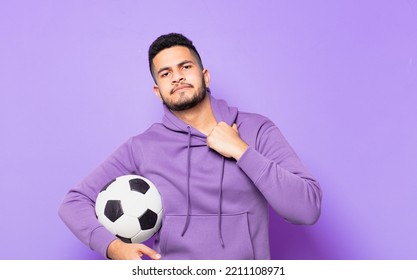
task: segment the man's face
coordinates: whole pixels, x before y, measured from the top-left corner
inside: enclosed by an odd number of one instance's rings
[[[192,108],[204,99],[206,95],[206,90],[209,83],[209,74],[207,69],[202,70],[197,59],[188,48],[181,46],[175,46],[163,50],[156,55],[153,60],[154,71],[154,75],[156,82],[153,89],[156,95],[161,98],[168,108],[174,111],[180,111]]]

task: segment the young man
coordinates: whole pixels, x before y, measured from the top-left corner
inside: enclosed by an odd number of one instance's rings
[[[225,101],[214,99],[209,90],[210,76],[192,42],[180,34],[172,33],[158,37],[149,48],[149,65],[155,84],[153,90],[164,104],[165,114],[161,123],[156,123],[143,133],[131,138],[121,146],[93,172],[67,194],[59,210],[60,216],[77,237],[92,249],[111,259],[140,259],[144,254],[154,259],[270,259],[268,231],[268,204],[287,221],[298,224],[314,224],[319,217],[321,206],[321,191],[318,183],[305,168],[276,126],[268,119],[260,115],[243,112],[227,105]],[[142,244],[128,244],[119,240],[102,226],[95,217],[94,202],[102,187],[116,177],[124,174],[138,174],[148,178],[155,183],[162,196],[164,211],[162,226],[155,239],[153,250]]]

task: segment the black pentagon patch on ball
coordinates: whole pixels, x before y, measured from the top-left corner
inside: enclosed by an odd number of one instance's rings
[[[105,207],[104,212],[105,216],[111,221],[114,222],[124,214],[121,202],[120,200],[108,200]]]
[[[126,243],[132,243],[132,240],[130,238],[126,238],[118,235],[115,236],[117,237],[121,240]]]
[[[150,187],[145,181],[139,178],[137,178],[129,180],[130,189],[133,191],[136,191],[141,193],[144,194],[147,192]]]
[[[139,218],[139,222],[142,230],[146,230],[151,229],[155,226],[158,217],[156,213],[149,209],[147,209],[145,213]]]

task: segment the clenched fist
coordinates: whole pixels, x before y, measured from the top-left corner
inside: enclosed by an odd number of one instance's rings
[[[208,147],[216,151],[220,154],[227,158],[234,158],[237,162],[244,153],[248,147],[248,146],[241,138],[238,131],[236,123],[231,126],[224,122],[219,122],[214,128],[211,133],[207,137],[207,143]]]

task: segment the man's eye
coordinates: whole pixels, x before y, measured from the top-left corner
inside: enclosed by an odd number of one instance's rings
[[[183,68],[186,69],[190,69],[191,67],[191,65],[184,65]]]
[[[164,72],[166,73],[162,73],[161,76],[163,78],[168,76],[169,74],[169,72]]]

